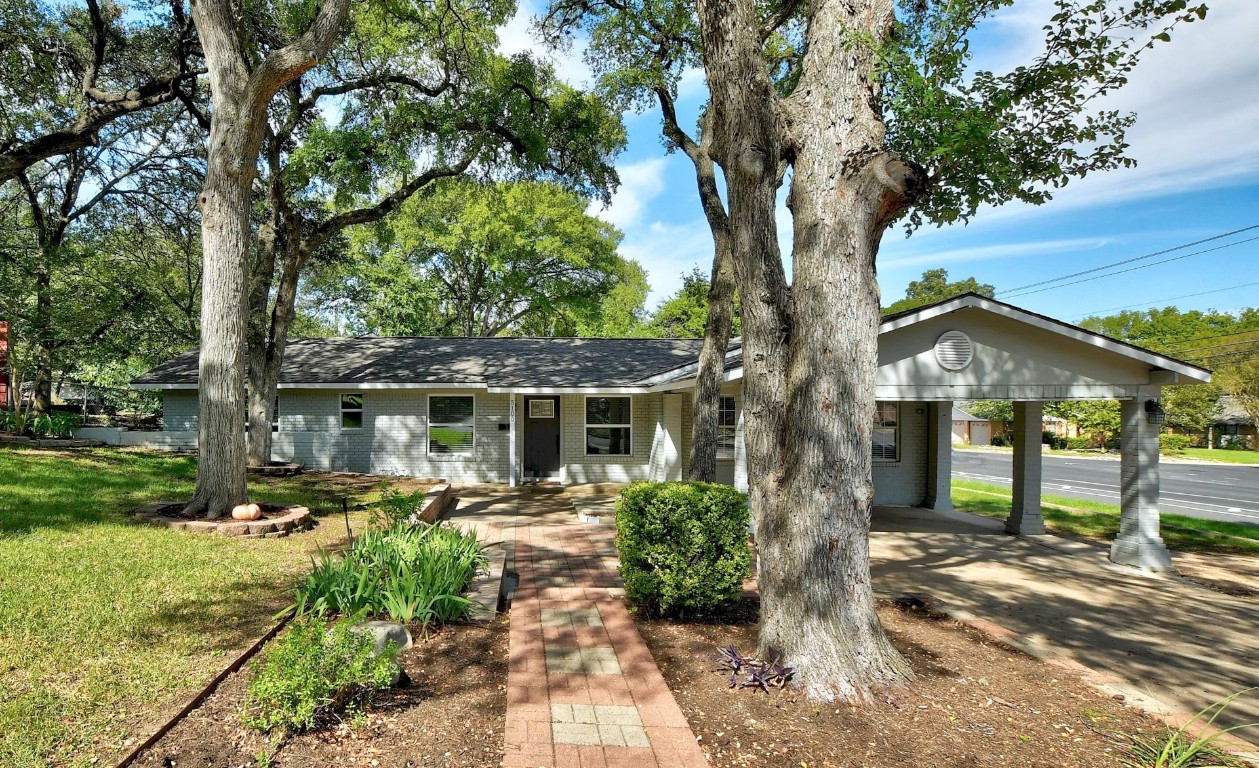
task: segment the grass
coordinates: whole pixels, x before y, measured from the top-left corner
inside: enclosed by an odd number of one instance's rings
[[[1259,451],[1194,448],[1187,448],[1182,451],[1172,452],[1163,452],[1162,457],[1168,459],[1189,459],[1225,463],[1251,465],[1259,465]],[[1082,450],[1053,450],[1046,448],[1044,454],[1048,456],[1095,458],[1105,456],[1117,459],[1119,454],[1113,452],[1107,454],[1098,449]],[[1013,452],[1010,446],[979,446],[963,444],[955,444],[953,449],[966,451],[989,452]]]
[[[1259,526],[1193,518],[1164,512],[1161,516],[1163,539],[1170,549],[1184,551],[1217,552],[1259,555]],[[1120,507],[1103,503],[1049,495],[1043,495],[1042,510],[1047,529],[1053,532],[1110,542],[1119,530]],[[1011,490],[1001,486],[955,479],[952,484],[952,498],[955,507],[983,516],[1004,519],[1010,515]]]
[[[1182,458],[1239,464],[1259,465],[1259,451],[1243,450],[1234,450],[1195,448],[1188,448],[1176,454],[1164,454],[1169,458]]]
[[[85,765],[115,757],[126,739],[139,739],[270,626],[272,614],[292,601],[292,587],[308,570],[316,546],[337,547],[346,536],[339,505],[343,494],[356,504],[374,499],[380,492],[374,482],[348,476],[314,475],[251,481],[253,500],[306,504],[319,519],[335,512],[312,532],[281,539],[240,541],[134,524],[127,512],[153,500],[190,498],[195,478],[195,458],[150,452],[106,450],[61,453],[4,447],[0,452],[0,624],[0,732],[0,765],[22,768],[50,765]],[[367,513],[359,510],[350,516],[356,530],[366,525]]]

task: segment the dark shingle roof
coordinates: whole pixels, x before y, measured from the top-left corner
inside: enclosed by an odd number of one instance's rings
[[[280,375],[280,384],[339,384],[344,383],[423,384],[455,383],[518,387],[628,386],[650,376],[696,361],[703,340],[693,339],[489,338],[385,337],[296,339],[289,343]],[[197,383],[198,354],[194,350],[159,366],[132,382],[139,387]]]

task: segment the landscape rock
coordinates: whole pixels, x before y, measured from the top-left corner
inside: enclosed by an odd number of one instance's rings
[[[412,638],[408,629],[404,626],[396,623],[380,620],[364,622],[354,627],[354,631],[366,633],[374,639],[374,653],[378,654],[384,651],[389,641],[393,641],[400,652],[413,646]]]

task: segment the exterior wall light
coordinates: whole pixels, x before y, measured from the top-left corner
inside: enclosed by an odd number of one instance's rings
[[[1148,424],[1156,426],[1162,426],[1166,419],[1166,414],[1159,404],[1158,400],[1150,399],[1145,402],[1145,410]]]

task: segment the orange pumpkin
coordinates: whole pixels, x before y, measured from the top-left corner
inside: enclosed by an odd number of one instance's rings
[[[255,503],[248,503],[235,506],[231,514],[234,520],[251,521],[260,519],[262,515],[261,507]]]

